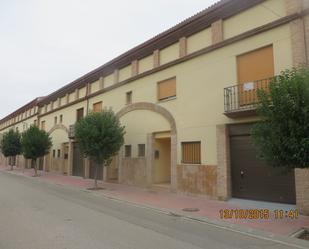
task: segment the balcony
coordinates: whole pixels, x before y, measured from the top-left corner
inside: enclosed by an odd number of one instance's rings
[[[273,79],[271,78],[240,84],[224,88],[224,114],[231,118],[243,117],[252,116],[256,115],[256,109],[258,102],[257,92],[259,89],[264,90],[268,90],[269,82]]]

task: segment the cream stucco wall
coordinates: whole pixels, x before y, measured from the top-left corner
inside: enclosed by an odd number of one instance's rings
[[[273,44],[274,51],[275,73],[279,74],[281,70],[292,67],[292,62],[290,32],[289,25],[285,25],[272,30],[241,41],[214,51],[148,76],[139,79],[135,81],[94,97],[89,100],[89,107],[91,108],[93,104],[99,101],[103,101],[103,107],[112,107],[115,112],[121,110],[125,105],[125,93],[132,90],[133,102],[150,102],[160,105],[170,111],[174,117],[177,125],[178,153],[178,158],[177,163],[180,164],[181,156],[180,142],[184,141],[201,141],[202,157],[202,164],[211,165],[217,165],[216,146],[216,125],[220,124],[249,121],[257,118],[250,118],[234,120],[228,118],[223,114],[224,110],[223,89],[225,87],[237,84],[236,61],[236,56],[243,53],[268,45]],[[127,127],[126,142],[133,145],[132,148],[133,157],[137,156],[137,143],[145,143],[146,134],[151,132],[169,130],[169,126],[166,120],[162,117],[149,111],[134,111],[121,118],[121,122]],[[157,82],[176,76],[177,86],[177,97],[173,100],[162,102],[158,102],[157,97]],[[86,101],[69,107],[45,116],[41,120],[46,119],[46,128],[47,130],[52,128],[55,115],[63,114],[63,123],[67,126],[75,123],[76,115],[76,109],[83,107],[86,109]]]
[[[160,51],[160,64],[162,65],[174,60],[177,60],[175,59],[179,58],[179,43],[176,43]]]
[[[119,70],[119,81],[122,81],[127,79],[131,77],[131,65],[129,65]]]
[[[269,0],[262,3],[228,19],[223,22],[224,39],[227,39],[244,32],[249,30],[263,25],[273,21],[286,15],[286,8],[284,0]]]
[[[189,54],[193,52],[197,51],[203,48],[210,46],[212,42],[211,41],[212,33],[211,35],[211,30],[212,29],[208,28],[206,29],[188,37],[187,40],[187,51]]]
[[[150,111],[142,110],[137,111],[129,112],[120,118],[121,124],[125,126],[125,132],[126,130],[125,139],[125,144],[132,146],[132,157],[138,157],[138,144],[146,144],[147,135],[155,132],[170,131],[170,126],[167,120],[159,114]]]
[[[139,59],[138,65],[139,69],[139,73],[143,73],[144,72],[152,69],[153,67],[153,55],[149,55],[151,56],[148,56],[140,60]]]

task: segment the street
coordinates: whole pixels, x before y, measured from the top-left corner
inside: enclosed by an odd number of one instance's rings
[[[126,203],[104,198],[97,193],[75,189],[41,181],[35,178],[31,178],[0,172],[0,249],[90,249],[94,248],[107,249],[188,249],[206,248],[217,249],[230,248],[280,248],[285,249],[294,247],[269,240],[261,239],[209,225],[175,216],[167,215],[150,209],[139,207]]]

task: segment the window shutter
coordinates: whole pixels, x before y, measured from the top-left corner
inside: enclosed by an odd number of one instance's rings
[[[175,77],[173,78],[159,82],[158,85],[158,98],[159,100],[163,100],[168,98],[176,96],[176,79]]]

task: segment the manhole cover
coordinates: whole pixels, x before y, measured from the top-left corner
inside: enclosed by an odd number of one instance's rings
[[[196,212],[200,210],[197,208],[183,208],[182,211],[189,212]]]

